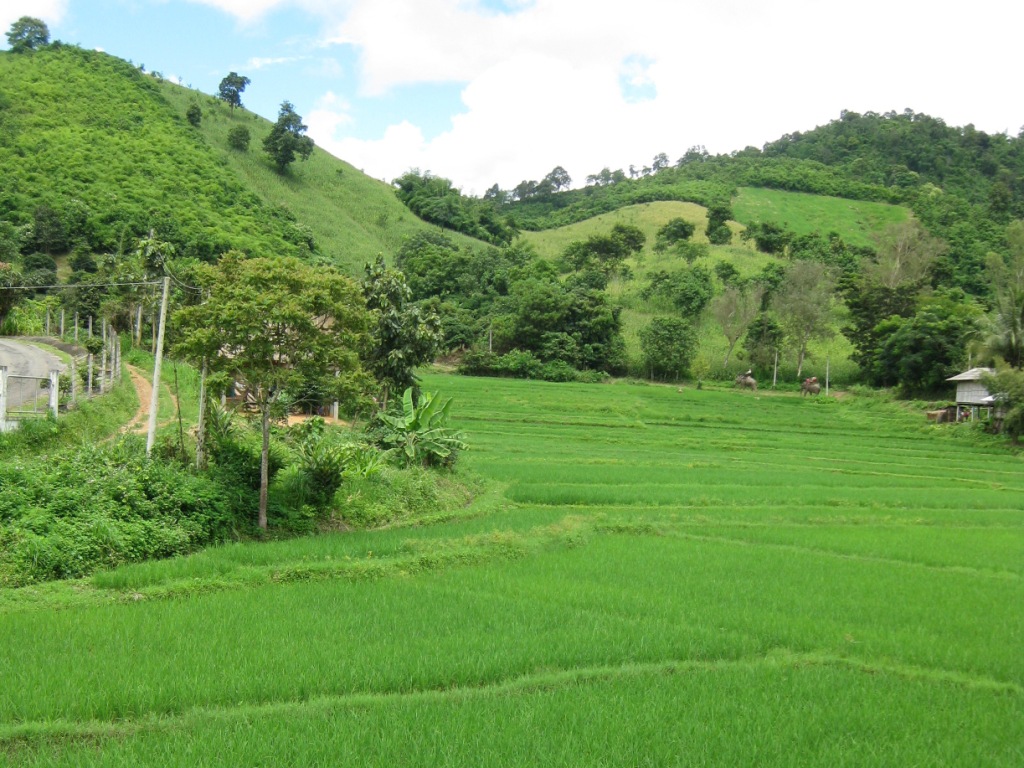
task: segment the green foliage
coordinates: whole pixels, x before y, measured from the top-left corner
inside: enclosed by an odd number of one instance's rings
[[[384,428],[379,438],[382,445],[391,450],[391,454],[400,465],[436,466],[450,468],[454,465],[460,451],[468,449],[461,432],[448,427],[452,398],[443,399],[439,394],[423,392],[417,397],[411,386],[403,393],[401,414],[396,415],[386,412],[379,412],[378,417]]]
[[[793,239],[793,234],[784,227],[774,222],[754,222],[748,226],[741,236],[743,240],[754,240],[758,251],[775,255],[781,255],[785,253],[788,245]]]
[[[228,104],[232,111],[237,107],[242,107],[241,96],[245,89],[252,81],[247,77],[238,75],[237,73],[232,71],[220,81],[218,88],[218,97],[223,101]]]
[[[693,320],[699,317],[711,300],[714,294],[713,280],[710,271],[702,265],[698,265],[673,272],[662,270],[649,275],[650,284],[640,292],[641,297],[645,299],[660,297],[667,300],[686,318]]]
[[[680,217],[674,217],[658,230],[654,250],[657,252],[662,252],[682,241],[689,240],[694,234],[696,229],[695,225]]]
[[[1024,221],[1016,221],[1007,230],[1009,252],[1005,259],[996,254],[990,254],[988,263],[994,301],[994,309],[991,331],[987,346],[991,354],[999,356],[1015,369],[1024,369]]]
[[[21,53],[37,50],[49,45],[49,31],[47,26],[42,20],[27,16],[23,16],[13,23],[7,33],[7,41],[12,53]]]
[[[719,199],[713,201],[708,207],[708,221],[706,234],[710,243],[717,245],[726,245],[732,240],[732,233],[726,222],[731,219],[733,215],[729,204]]]
[[[595,270],[608,274],[618,273],[624,260],[640,252],[645,244],[646,236],[637,226],[620,223],[616,223],[607,235],[592,235],[585,240],[570,243],[563,255],[563,259],[568,268],[577,271]]]
[[[748,328],[742,344],[751,368],[758,374],[762,374],[772,371],[776,354],[781,350],[784,340],[784,334],[783,330],[776,320],[768,312],[761,312],[754,319]]]
[[[373,374],[382,390],[385,404],[390,395],[412,386],[415,381],[414,368],[432,360],[442,345],[440,321],[436,314],[422,310],[410,302],[412,293],[400,271],[388,268],[379,255],[375,263],[366,265],[362,289],[367,308],[371,313],[369,343],[363,355],[367,369]]]
[[[307,161],[314,149],[314,140],[304,134],[308,127],[302,123],[302,118],[295,112],[292,104],[285,100],[280,107],[278,119],[263,142],[264,151],[269,155],[279,173],[284,173],[297,156]]]
[[[251,132],[247,126],[238,125],[233,127],[229,132],[227,138],[227,143],[231,148],[240,152],[247,152],[251,141]]]
[[[287,214],[262,200],[259,193],[223,163],[212,146],[196,140],[196,131],[179,118],[196,98],[195,92],[166,83],[161,86],[131,65],[105,53],[64,45],[50,46],[30,56],[0,56],[0,104],[19,102],[24,108],[4,111],[4,129],[0,131],[0,167],[5,168],[5,186],[0,192],[0,219],[30,236],[21,246],[57,255],[82,245],[94,254],[121,254],[127,243],[154,230],[158,237],[174,245],[179,256],[211,259],[233,248],[261,254],[296,255],[300,250],[284,237]],[[203,121],[201,132],[218,129],[212,114]],[[163,95],[164,90],[181,94],[174,106]]]
[[[190,125],[194,127],[200,127],[202,120],[202,108],[196,103],[192,103],[186,111],[186,118]]]
[[[884,339],[875,359],[871,379],[883,385],[899,385],[906,394],[927,394],[941,391],[946,385],[946,379],[962,370],[967,362],[967,349],[970,342],[980,337],[981,309],[958,289],[948,289],[937,293],[922,302],[915,314],[908,318],[893,317],[880,323],[877,329],[880,336]]]
[[[984,376],[982,382],[988,391],[996,397],[995,410],[1002,412],[1002,428],[1013,441],[1019,443],[1024,437],[1024,373],[1020,370],[1005,367],[1000,369],[993,375]]]
[[[145,559],[180,554],[227,537],[237,523],[237,510],[232,508],[227,494],[216,482],[175,467],[146,459],[141,442],[135,441],[104,448],[83,448],[47,463],[36,463],[30,471],[13,462],[0,463],[0,538],[6,545],[0,549],[0,585],[16,586],[49,579],[82,577],[96,570]]]
[[[356,350],[362,346],[367,320],[360,290],[353,281],[328,268],[313,268],[295,259],[247,259],[238,253],[225,255],[215,268],[203,265],[193,276],[208,293],[203,304],[183,307],[175,313],[174,322],[181,335],[174,349],[191,361],[242,385],[262,420],[262,462],[259,512],[260,526],[266,528],[270,415],[283,399],[292,402],[307,390],[343,402],[348,408],[355,404],[366,384]]]
[[[450,180],[414,169],[409,171],[393,181],[397,196],[410,210],[424,221],[498,245],[509,245],[516,234],[515,226],[509,221],[501,218],[493,201],[486,198],[480,200],[463,195]]]
[[[691,322],[678,317],[656,317],[641,333],[641,340],[644,368],[649,374],[651,379],[668,380],[677,380],[686,375],[696,352],[698,343],[696,332]]]

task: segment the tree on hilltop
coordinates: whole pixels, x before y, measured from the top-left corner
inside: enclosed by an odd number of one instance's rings
[[[27,16],[23,16],[12,24],[7,34],[7,38],[11,52],[17,53],[35,50],[49,44],[49,31],[47,25],[41,20]]]
[[[238,75],[236,72],[231,72],[220,81],[218,94],[219,98],[228,103],[232,111],[236,107],[242,107],[241,95],[244,90],[251,81],[248,77]]]
[[[313,139],[303,135],[308,127],[302,123],[302,117],[296,113],[292,104],[285,100],[281,106],[278,119],[263,143],[264,149],[273,160],[279,173],[284,173],[297,155],[306,161],[312,153],[315,145]]]

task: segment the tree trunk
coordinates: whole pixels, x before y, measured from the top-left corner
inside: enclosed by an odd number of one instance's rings
[[[730,340],[725,357],[723,363],[723,369],[727,368],[729,360],[737,342],[738,342],[739,337],[733,340]]]
[[[258,524],[261,529],[267,530],[267,517],[268,495],[270,416],[270,401],[265,401],[262,408],[262,438],[261,469],[259,503],[259,513]]]

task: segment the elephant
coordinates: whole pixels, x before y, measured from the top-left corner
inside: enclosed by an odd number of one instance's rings
[[[816,377],[813,377],[804,379],[801,385],[801,392],[802,396],[809,395],[818,395],[821,391],[821,386]]]
[[[747,373],[738,375],[735,380],[735,385],[741,388],[750,389],[755,392],[757,391],[757,383],[749,371]]]

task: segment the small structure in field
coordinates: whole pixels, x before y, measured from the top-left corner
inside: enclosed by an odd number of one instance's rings
[[[973,420],[979,416],[980,409],[986,409],[986,413],[990,418],[994,400],[982,382],[982,376],[995,373],[994,369],[978,367],[948,378],[947,381],[956,383],[957,387],[955,400],[957,411],[957,422],[966,417]]]

